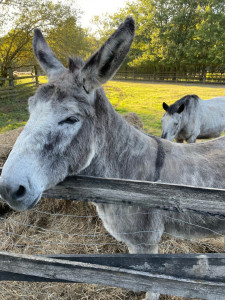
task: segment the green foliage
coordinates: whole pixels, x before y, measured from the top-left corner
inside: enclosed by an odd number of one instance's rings
[[[41,0],[37,1],[31,0],[15,0],[15,4],[21,2],[19,7],[17,7],[17,11],[12,18],[12,22],[11,23],[12,29],[2,36],[0,36],[0,77],[6,77],[8,68],[10,67],[28,65],[36,63],[32,49],[33,28],[39,28],[42,30],[50,45],[59,57],[65,63],[67,63],[65,59],[68,55],[78,55],[85,58],[96,46],[96,42],[94,38],[88,36],[86,31],[79,26],[78,21],[80,12],[76,9],[72,8],[71,2],[67,0],[67,4],[57,3]],[[10,13],[13,8],[14,2],[9,1],[5,1],[4,5],[0,3],[0,9],[4,7],[5,15],[0,15],[0,32],[5,32],[4,20],[8,20]]]
[[[225,20],[225,4],[224,0],[137,0],[127,4],[125,8],[112,15],[108,15],[101,19],[103,27],[103,36],[108,35],[110,31],[128,15],[133,15],[136,22],[136,36],[125,67],[142,70],[143,72],[164,71],[169,71],[190,72],[194,71],[199,72],[205,75],[206,70],[214,70],[225,66],[225,50],[224,52],[225,38],[224,28]]]

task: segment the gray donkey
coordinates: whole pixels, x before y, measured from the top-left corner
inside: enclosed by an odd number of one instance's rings
[[[29,105],[30,117],[23,131],[17,140],[3,168],[0,184],[0,194],[14,210],[21,211],[33,208],[41,198],[43,191],[62,181],[69,175],[80,174],[92,176],[131,179],[193,185],[196,186],[225,188],[225,138],[220,138],[209,142],[198,144],[178,144],[156,137],[146,135],[129,124],[114,110],[100,86],[111,78],[122,63],[128,52],[134,36],[134,20],[129,17],[119,27],[97,52],[90,57],[86,63],[78,59],[70,59],[68,70],[61,64],[47,44],[40,31],[35,29],[33,46],[35,55],[40,64],[49,76],[49,83],[40,86],[34,96],[29,99]],[[207,216],[169,211],[163,211],[138,207],[103,204],[96,204],[97,211],[107,229],[117,240],[122,241],[128,246],[130,253],[157,253],[160,239],[164,231],[168,233],[185,237],[202,236],[208,236],[212,234],[213,230],[224,234],[224,221]],[[154,293],[147,293],[146,299],[158,299],[158,295]],[[195,228],[191,223],[198,223]]]
[[[198,139],[203,139],[219,137],[225,129],[225,97],[216,97],[208,100],[204,100],[200,99],[197,95],[187,95],[176,101],[176,102],[169,106],[163,101],[163,107],[166,112],[162,119],[162,135],[161,137],[171,141],[175,138],[177,142],[181,143],[185,140],[189,143],[194,143],[198,137]]]

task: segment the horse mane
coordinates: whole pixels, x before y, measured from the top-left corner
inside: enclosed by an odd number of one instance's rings
[[[193,103],[194,100],[195,104],[198,100],[200,98],[196,95],[187,95],[178,100],[174,103],[168,107],[167,111],[169,114],[173,114],[176,113],[181,105],[184,104],[185,107],[189,106],[190,103]]]

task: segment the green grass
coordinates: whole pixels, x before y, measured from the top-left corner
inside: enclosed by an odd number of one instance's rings
[[[33,94],[32,93],[29,86],[25,86],[25,87],[20,88],[20,96],[18,96],[14,98],[8,97],[10,98],[0,99],[0,133],[3,133],[9,130],[15,129],[21,126],[25,125],[28,118],[28,107],[27,103],[28,97]],[[24,79],[16,81],[16,84],[26,83],[32,80],[33,79]],[[42,83],[47,82],[47,77],[41,76],[40,75],[39,80]]]
[[[165,102],[171,104],[182,97],[188,94],[196,94],[203,99],[209,99],[218,96],[225,96],[225,90],[223,85],[178,84],[172,83],[152,83],[117,81],[109,81],[104,87],[106,93],[108,98],[118,113],[123,114],[130,112],[135,112],[139,115],[143,122],[145,131],[151,134],[160,136],[161,132],[161,119],[164,113],[162,107],[162,103]]]
[[[162,102],[164,101],[170,104],[187,94],[196,94],[203,99],[208,99],[217,96],[221,96],[225,95],[225,90],[223,85],[178,84],[168,83],[150,83],[118,81],[111,81],[104,85],[105,92],[116,111],[122,114],[130,112],[136,112],[142,120],[146,132],[159,136],[161,132],[161,123],[160,121],[164,113],[162,106]],[[27,101],[27,97],[19,99],[14,99],[0,100],[0,133],[19,127],[25,124],[28,118]],[[47,78],[43,76],[39,78],[41,83],[47,82]]]

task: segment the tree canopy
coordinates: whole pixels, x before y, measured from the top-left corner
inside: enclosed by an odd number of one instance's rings
[[[224,29],[225,21],[225,0],[137,0],[127,4],[125,8],[112,15],[106,15],[103,19],[96,18],[95,22],[101,22],[103,28],[100,34],[103,36],[108,35],[112,28],[117,26],[127,15],[133,15],[136,22],[136,37],[125,66],[149,72],[156,71],[172,71],[187,72],[196,71],[204,74],[207,70],[212,71],[219,69],[225,71],[225,33]]]
[[[4,0],[0,0],[0,33],[4,33],[0,37],[0,76],[6,77],[8,68],[14,66],[20,66],[35,63],[32,48],[33,29],[38,28],[42,30],[53,50],[62,62],[67,63],[66,60],[69,55],[77,55],[85,58],[96,44],[95,38],[88,36],[88,35],[85,29],[81,28],[78,21],[80,12],[67,3],[66,5],[59,3],[54,3],[50,1],[38,0],[40,1],[28,0],[16,0],[12,1]],[[9,17],[10,19],[11,28],[7,28],[5,24],[9,24]]]
[[[125,7],[112,15],[107,14],[103,17],[95,17],[94,21],[99,27],[100,44],[104,41],[121,22],[129,15],[133,15],[136,22],[136,36],[130,52],[122,68],[134,69],[140,72],[197,72],[203,75],[208,71],[225,71],[225,31],[225,0],[133,0],[133,2],[128,2]],[[97,40],[78,24],[80,13],[77,8],[71,5],[75,1],[69,0],[65,4],[52,2],[49,0],[0,0],[0,76],[6,77],[8,67],[35,63],[34,57],[32,53],[32,43],[33,29],[37,27],[43,31],[55,53],[65,65],[67,56],[76,55],[85,58],[97,48]],[[10,28],[6,26],[6,24],[11,24]]]

